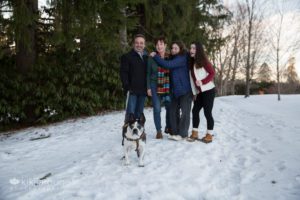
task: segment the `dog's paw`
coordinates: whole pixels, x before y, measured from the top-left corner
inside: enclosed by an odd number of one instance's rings
[[[130,162],[125,162],[124,164],[125,166],[129,166],[130,164]]]
[[[144,163],[139,163],[138,167],[139,166],[140,167],[144,167]]]

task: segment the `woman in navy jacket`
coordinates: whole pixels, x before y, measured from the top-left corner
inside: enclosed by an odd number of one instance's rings
[[[171,70],[171,81],[172,97],[170,109],[170,119],[172,131],[173,132],[169,139],[180,140],[188,136],[188,131],[190,123],[190,115],[192,99],[192,92],[190,83],[188,63],[188,56],[184,49],[184,45],[180,42],[173,42],[171,46],[171,50],[172,58],[171,60],[163,60],[154,52],[150,54],[157,63],[161,66]],[[178,110],[181,109],[181,114],[182,115],[178,116]]]

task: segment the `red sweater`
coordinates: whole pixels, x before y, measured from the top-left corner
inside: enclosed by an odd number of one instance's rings
[[[206,84],[211,81],[212,81],[215,75],[215,71],[212,65],[209,61],[207,61],[204,67],[208,74],[208,76],[200,82],[202,82],[202,84]]]

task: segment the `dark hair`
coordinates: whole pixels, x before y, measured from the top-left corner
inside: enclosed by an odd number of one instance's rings
[[[194,65],[195,65],[196,68],[200,68],[204,67],[204,66],[207,62],[208,60],[202,44],[199,42],[193,42],[192,45],[193,43],[196,47],[196,50],[195,57],[190,57],[190,63],[191,70]]]
[[[136,36],[135,34],[132,42],[134,42],[136,38],[140,38],[139,37],[144,38],[144,40],[146,40],[145,36],[142,34],[136,34]]]
[[[180,41],[175,41],[171,43],[171,49],[174,44],[178,45],[180,50],[178,54],[176,55],[184,55],[186,52],[184,43]]]
[[[166,38],[164,36],[160,36],[156,38],[155,38],[154,42],[155,46],[158,42],[159,41],[163,41],[166,45],[167,41]]]

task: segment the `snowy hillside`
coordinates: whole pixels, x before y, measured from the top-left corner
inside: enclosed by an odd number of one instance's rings
[[[123,166],[121,158],[123,154],[121,143],[121,127],[123,120],[124,112],[117,112],[102,116],[97,116],[84,119],[73,120],[41,128],[30,128],[19,132],[9,137],[0,136],[0,200],[48,200],[56,199],[60,200],[95,199],[105,200],[120,199],[136,200],[140,199],[167,200],[227,200],[241,199],[245,200],[260,199],[267,200],[300,200],[300,95],[282,96],[282,101],[278,102],[276,96],[272,95],[264,96],[255,96],[245,99],[241,96],[223,97],[216,99],[214,111],[215,125],[215,141],[210,144],[183,141],[177,142],[168,140],[165,134],[163,140],[154,140],[155,130],[151,108],[146,110],[147,149],[144,168],[138,167],[136,153],[131,153],[131,166]],[[201,135],[204,135],[205,123],[203,113],[201,113]],[[36,140],[34,138],[51,134],[48,138]]]

